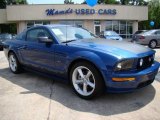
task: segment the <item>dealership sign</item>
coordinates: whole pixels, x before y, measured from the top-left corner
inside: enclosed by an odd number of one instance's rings
[[[76,9],[74,10],[70,8],[69,8],[65,10],[48,9],[46,9],[46,12],[45,10],[47,16],[59,15],[68,14],[73,14],[74,13],[78,15],[91,15],[96,14],[96,10],[94,9]],[[116,15],[117,13],[116,9],[98,9],[98,14],[101,15]]]

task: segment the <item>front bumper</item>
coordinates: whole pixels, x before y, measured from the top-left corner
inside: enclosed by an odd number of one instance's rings
[[[141,71],[135,72],[129,73],[131,72],[119,73],[113,73],[109,75],[106,71],[105,77],[106,85],[106,91],[109,92],[117,93],[126,92],[131,92],[135,90],[146,86],[150,84],[154,81],[155,77],[158,72],[159,67],[160,65],[159,63],[155,61],[153,65],[150,67],[146,69]],[[135,80],[131,81],[118,82],[112,81],[113,76],[115,78],[127,78],[132,77],[130,78],[135,78]]]

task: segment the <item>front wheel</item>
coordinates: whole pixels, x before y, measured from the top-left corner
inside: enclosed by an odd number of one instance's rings
[[[10,53],[9,56],[9,66],[11,71],[16,74],[21,72],[22,69],[20,64],[15,54],[14,53]]]
[[[76,63],[72,68],[70,73],[70,77],[73,90],[74,90],[77,95],[84,99],[90,99],[102,94],[104,91],[104,85],[103,78],[101,76],[100,72],[91,64],[87,62],[78,62],[80,63]]]

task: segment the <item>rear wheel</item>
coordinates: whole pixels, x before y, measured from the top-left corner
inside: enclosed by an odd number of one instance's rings
[[[11,52],[9,55],[9,66],[11,71],[16,74],[20,73],[22,70],[21,66],[15,54]]]
[[[149,43],[149,47],[153,49],[154,48],[157,46],[157,41],[155,40],[151,40]]]
[[[90,99],[102,94],[104,91],[104,84],[103,79],[100,74],[98,70],[91,64],[87,62],[79,62],[75,64],[72,68],[70,74],[70,76],[72,87],[76,94],[82,98],[86,99]]]

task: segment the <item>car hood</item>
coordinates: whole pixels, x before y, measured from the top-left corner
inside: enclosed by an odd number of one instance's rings
[[[98,39],[87,39],[77,40],[73,42],[68,43],[68,45],[70,45],[84,48],[96,51],[100,51],[104,53],[111,54],[118,57],[122,58],[135,57],[147,56],[148,54],[152,54],[155,52],[149,48],[136,44],[131,43],[123,41],[109,40],[97,38]]]

